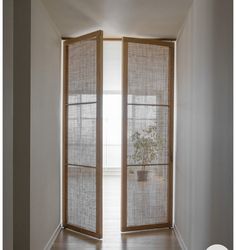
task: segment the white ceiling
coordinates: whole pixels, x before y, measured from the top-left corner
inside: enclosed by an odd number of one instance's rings
[[[192,0],[42,0],[44,3],[52,19],[63,36],[74,36],[79,35],[100,29],[104,31],[106,36],[130,36],[153,37],[158,37],[175,38],[181,26],[191,4]]]

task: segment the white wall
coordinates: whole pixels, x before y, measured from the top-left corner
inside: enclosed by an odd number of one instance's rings
[[[232,0],[195,0],[189,12],[177,41],[177,131],[176,154],[176,206],[175,223],[188,249],[194,250],[205,249],[212,244],[222,244],[233,250],[233,220],[232,176],[233,170],[232,147],[233,134],[232,129],[233,94],[232,71]]]
[[[60,222],[60,37],[49,17],[43,5],[40,0],[32,0],[31,15],[31,109],[31,176],[30,181],[31,185],[30,196],[30,245],[32,250],[42,250],[50,238]]]

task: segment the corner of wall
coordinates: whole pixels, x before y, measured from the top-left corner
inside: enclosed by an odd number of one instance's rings
[[[58,35],[61,39],[61,35],[62,35],[59,29],[56,24],[52,19],[49,12],[44,3],[45,2],[41,0],[37,0],[40,1],[42,9],[43,7],[45,14],[45,15],[47,18],[47,19],[51,26]]]
[[[59,224],[51,236],[49,240],[46,245],[45,244],[44,250],[51,250],[52,247],[57,237],[62,229],[61,228],[61,224]]]
[[[176,225],[174,227],[174,231],[177,239],[182,250],[188,250],[188,249],[181,235],[181,234],[178,229]]]

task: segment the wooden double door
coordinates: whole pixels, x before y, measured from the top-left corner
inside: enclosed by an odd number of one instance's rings
[[[122,143],[121,214],[121,232],[172,226],[172,202],[173,120],[173,82],[174,60],[174,43],[157,39],[141,39],[124,37],[122,41],[123,45],[122,60],[123,65],[122,104]],[[80,37],[64,40],[64,73],[63,128],[63,221],[64,227],[98,238],[102,238],[102,190],[103,172],[102,150],[103,146],[102,135],[103,57],[103,31],[98,31]]]

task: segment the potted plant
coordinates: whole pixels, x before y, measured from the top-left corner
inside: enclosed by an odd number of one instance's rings
[[[151,163],[159,158],[159,154],[161,149],[162,149],[162,139],[159,132],[157,124],[156,123],[153,125],[151,125],[146,128],[139,131],[134,132],[131,137],[131,140],[133,144],[134,149],[131,158],[135,163],[135,164],[139,164],[143,167],[140,168],[142,169],[137,171],[137,177],[138,181],[147,181],[148,177],[148,170],[146,170],[146,166],[151,164]]]

